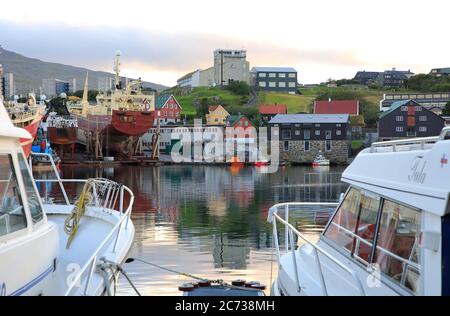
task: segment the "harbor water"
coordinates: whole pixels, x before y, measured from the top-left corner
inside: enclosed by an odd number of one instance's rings
[[[336,202],[341,194],[348,186],[340,181],[343,167],[327,167],[315,168],[300,166],[283,166],[277,173],[271,174],[260,173],[256,167],[235,168],[222,166],[199,166],[185,165],[147,166],[116,165],[111,167],[62,166],[61,175],[65,179],[97,177],[110,178],[131,188],[135,195],[132,219],[136,229],[135,241],[128,257],[137,258],[175,270],[210,279],[221,279],[227,282],[237,279],[256,280],[268,286],[277,274],[276,254],[273,248],[272,227],[267,222],[268,209],[276,203],[297,201],[312,202]],[[142,295],[181,295],[177,286],[191,279],[134,260],[123,266]],[[117,295],[135,295],[134,291],[124,279],[120,278]],[[57,183],[45,188],[39,188],[41,192],[57,191]],[[39,172],[35,177],[51,177],[47,172]],[[67,188],[76,192],[80,188]]]

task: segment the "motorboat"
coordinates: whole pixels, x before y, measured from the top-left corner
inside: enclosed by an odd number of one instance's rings
[[[23,295],[77,295],[100,295],[111,294],[120,267],[132,245],[135,231],[130,217],[134,200],[133,192],[127,187],[107,179],[61,179],[52,160],[54,178],[46,180],[33,179],[30,165],[25,157],[23,149],[20,143],[20,139],[31,139],[30,133],[24,129],[14,126],[8,116],[6,109],[0,101],[0,184],[0,295],[16,296]],[[57,202],[56,197],[48,196],[45,200],[40,197],[36,186],[42,183],[57,186],[62,196],[62,202]],[[75,190],[80,195],[72,200],[64,188],[68,184],[77,184],[82,186],[82,190]]]
[[[358,295],[406,295],[450,295],[450,163],[450,127],[445,127],[439,136],[374,143],[359,154],[343,173],[341,180],[350,185],[338,203],[289,203],[277,204],[270,208],[268,221],[272,223],[275,246],[279,268],[277,277],[271,287],[271,294],[287,296]],[[329,208],[335,209],[322,232],[314,240],[292,222],[292,212],[311,207],[317,210]]]
[[[313,167],[325,166],[329,166],[330,165],[330,161],[327,159],[321,154],[320,154],[316,156],[312,163]]]

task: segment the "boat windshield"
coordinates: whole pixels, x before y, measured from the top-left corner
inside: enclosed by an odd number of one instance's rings
[[[24,157],[21,153],[18,156],[20,170],[22,175],[25,190],[27,195],[27,199],[30,212],[33,223],[37,223],[43,219],[43,212],[42,207],[40,202],[40,198],[37,193],[36,190],[33,179],[31,176],[28,166]]]
[[[350,188],[344,200],[324,233],[325,239],[330,241],[346,252],[357,261],[365,265],[371,264],[388,279],[417,294],[419,293],[420,264],[420,242],[419,244],[421,221],[421,215],[420,211],[390,200],[381,197],[367,191],[355,188]]]
[[[18,184],[14,169],[12,158],[10,154],[0,154],[0,229],[0,238],[5,235],[27,228],[26,216],[25,214]]]

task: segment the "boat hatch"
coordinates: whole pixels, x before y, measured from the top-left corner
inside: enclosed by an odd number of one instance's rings
[[[420,263],[421,246],[420,242],[421,234],[421,211],[382,197],[361,189],[350,187],[342,203],[337,210],[325,231],[322,240],[329,242],[337,249],[344,252],[358,262],[366,267],[370,265],[380,271],[383,276],[391,282],[415,294],[421,294],[420,283],[421,268]]]

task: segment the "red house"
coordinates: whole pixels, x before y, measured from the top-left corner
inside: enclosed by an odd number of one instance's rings
[[[179,122],[181,118],[181,112],[182,108],[181,106],[173,95],[161,95],[156,97],[155,103],[156,119],[159,119],[161,125],[165,125],[169,123],[173,123],[174,124]]]
[[[242,115],[230,115],[227,119],[226,123],[226,127],[232,127],[236,128],[239,127],[243,127],[244,130],[248,128],[253,126],[249,119],[246,116]]]
[[[314,101],[314,114],[348,114],[352,116],[356,116],[359,115],[359,100],[331,100],[326,101]]]
[[[287,106],[284,104],[261,104],[259,107],[259,112],[263,121],[266,122],[270,121],[275,115],[280,114],[287,114]]]

